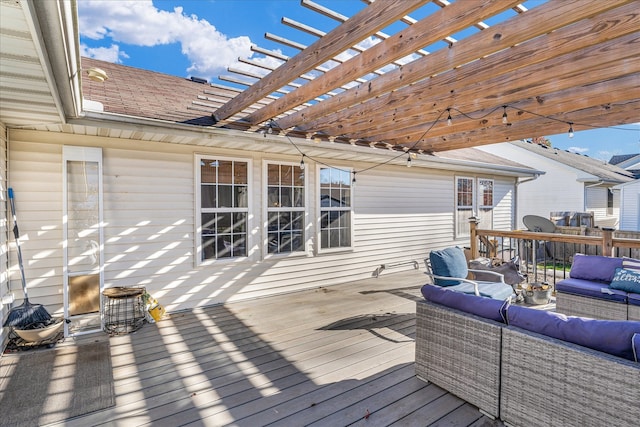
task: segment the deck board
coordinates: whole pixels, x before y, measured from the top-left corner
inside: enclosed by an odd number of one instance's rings
[[[493,421],[479,413],[477,409],[436,386],[417,379],[414,370],[415,302],[420,296],[419,287],[426,282],[424,272],[412,270],[344,284],[258,299],[171,313],[158,323],[147,325],[132,334],[112,337],[97,335],[68,341],[60,345],[75,345],[85,339],[110,341],[117,406],[59,423],[66,426],[106,425],[139,426],[149,425],[260,426],[362,426],[495,425]]]

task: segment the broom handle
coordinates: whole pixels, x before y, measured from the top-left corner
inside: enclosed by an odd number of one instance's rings
[[[12,188],[8,188],[8,195],[10,202],[14,225],[13,230],[17,248],[18,259],[24,296],[25,302],[28,305],[28,298],[26,282],[25,274],[23,264],[21,249],[19,238],[19,232],[15,210],[14,197]]]

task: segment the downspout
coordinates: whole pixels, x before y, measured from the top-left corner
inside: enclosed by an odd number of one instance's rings
[[[518,226],[518,222],[519,214],[518,210],[519,204],[518,205],[519,195],[519,186],[524,183],[533,181],[539,178],[542,173],[536,173],[531,177],[521,180],[516,177],[515,186],[515,192],[514,197],[515,203],[514,210],[514,218],[511,222],[516,225],[516,229]]]

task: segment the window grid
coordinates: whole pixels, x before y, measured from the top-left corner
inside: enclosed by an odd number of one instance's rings
[[[297,252],[304,252],[305,199],[304,172],[298,165],[267,164],[267,213],[268,217],[267,226],[267,250],[269,254],[275,254]]]
[[[352,201],[351,172],[333,168],[320,168],[320,248],[325,249],[346,248],[351,247],[352,237],[352,215],[351,211]]]
[[[200,162],[200,200],[202,260],[241,257],[247,256],[248,181],[248,165],[247,161],[226,160],[202,158]]]

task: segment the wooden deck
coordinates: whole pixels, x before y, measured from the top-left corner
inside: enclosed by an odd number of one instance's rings
[[[474,407],[436,386],[417,379],[414,374],[415,301],[426,278],[422,270],[396,273],[386,272],[379,277],[336,286],[170,314],[157,324],[149,324],[133,334],[111,337],[104,335],[85,336],[77,341],[102,339],[110,341],[117,406],[60,423],[66,426],[139,426],[148,425],[171,426],[185,425],[286,426],[493,426],[502,424],[485,417]],[[72,339],[61,345],[75,345]]]

